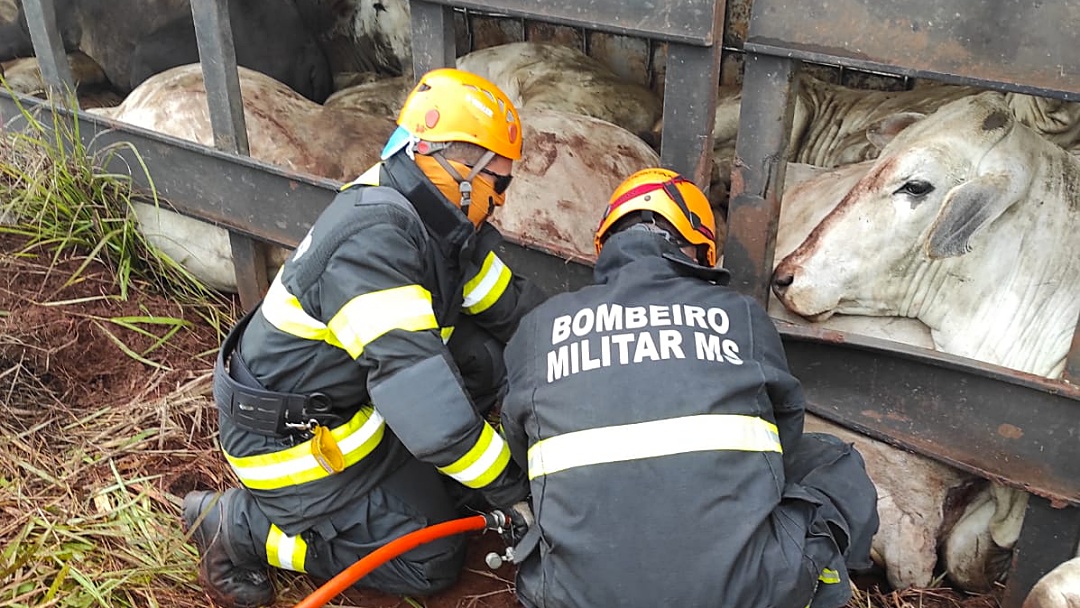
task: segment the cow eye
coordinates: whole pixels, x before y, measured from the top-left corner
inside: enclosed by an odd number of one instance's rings
[[[902,192],[914,196],[919,197],[924,196],[929,193],[934,189],[933,185],[928,182],[920,180],[912,180],[903,184],[896,192],[898,193]]]

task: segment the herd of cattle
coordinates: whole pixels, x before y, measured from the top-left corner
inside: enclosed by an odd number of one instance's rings
[[[934,349],[1046,377],[1060,377],[1080,312],[1080,162],[1070,151],[1080,147],[1080,104],[941,84],[924,84],[903,92],[853,90],[800,76],[776,248],[771,315],[785,321],[817,324]],[[230,0],[251,157],[298,172],[346,182],[374,163],[412,80],[408,70],[408,3],[402,0],[366,3],[355,0]],[[480,49],[459,57],[457,66],[492,79],[521,107],[526,146],[507,199],[494,221],[510,238],[580,261],[592,262],[592,230],[611,190],[634,170],[660,163],[654,148],[664,101],[651,89],[629,81],[576,49],[552,43],[520,42]],[[1021,527],[1027,495],[809,417],[808,428],[835,433],[859,445],[879,492],[880,531],[874,542],[874,555],[895,587],[928,586],[941,570],[961,589],[984,590],[1001,577]],[[82,85],[107,82],[119,92],[116,102],[90,111],[106,118],[206,145],[214,142],[189,7],[183,0],[153,0],[161,11],[143,20],[143,36],[131,35],[105,52],[96,19],[135,0],[56,0],[72,66]],[[143,229],[160,247],[213,287],[236,290],[228,234],[192,219],[144,204],[137,212]],[[28,46],[16,12],[0,1],[0,56],[9,86],[28,94],[41,84]],[[726,86],[718,92],[712,198],[720,206],[726,194],[739,121],[740,91]],[[318,30],[343,26],[381,74],[363,76],[335,71]],[[1077,606],[1080,564],[1073,560],[1045,579],[1024,605],[1034,608]],[[280,265],[284,250],[269,259]]]

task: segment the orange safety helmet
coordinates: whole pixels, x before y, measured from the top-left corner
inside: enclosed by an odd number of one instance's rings
[[[521,158],[522,142],[522,129],[517,110],[504,92],[485,78],[468,72],[452,68],[438,68],[425,74],[407,97],[398,116],[397,124],[414,137],[431,142],[469,142],[512,160]]]
[[[610,230],[621,219],[635,212],[650,211],[660,215],[674,227],[682,238],[690,244],[705,248],[705,258],[709,266],[716,265],[717,253],[714,230],[714,214],[707,198],[693,183],[671,170],[660,168],[648,168],[636,172],[619,185],[612,195],[595,235],[595,251],[599,254]]]

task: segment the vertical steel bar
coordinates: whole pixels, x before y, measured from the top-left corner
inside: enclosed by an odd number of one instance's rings
[[[728,235],[724,250],[724,266],[731,271],[733,287],[767,305],[782,191],[786,170],[785,158],[793,116],[794,100],[794,78],[799,66],[796,60],[750,53],[746,55],[741,116],[732,173],[728,220]]]
[[[1041,577],[1058,565],[1072,558],[1076,553],[1077,544],[1080,539],[1080,509],[1074,507],[1054,508],[1048,500],[1032,494],[1029,499],[1020,536],[1014,548],[1011,567],[1001,608],[1021,608],[1028,594]]]
[[[1071,348],[1066,360],[1066,366],[1064,374],[1065,379],[1075,384],[1080,384],[1080,320],[1078,320],[1077,328],[1074,332]]]
[[[721,46],[717,44],[705,47],[670,43],[666,63],[662,134],[661,139],[661,164],[688,177],[707,193],[710,181],[712,166],[713,128],[719,77]]]
[[[218,149],[238,155],[250,155],[230,19],[228,0],[192,0],[191,5],[215,144]],[[243,307],[248,310],[256,305],[264,293],[268,284],[264,249],[261,244],[245,236],[230,231],[230,240],[237,285]]]
[[[435,68],[456,66],[456,47],[453,10],[450,6],[440,5],[421,0],[411,0],[411,33],[413,70],[414,80],[418,80],[423,74]]]
[[[63,100],[64,105],[77,107],[77,102],[75,85],[62,38],[58,28],[54,0],[23,0],[23,8],[37,61],[51,101]]]

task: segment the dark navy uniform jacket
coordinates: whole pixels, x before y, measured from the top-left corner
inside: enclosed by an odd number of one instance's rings
[[[504,431],[515,459],[529,472],[539,543],[518,570],[518,592],[527,605],[589,607],[605,606],[770,607],[777,588],[794,582],[760,577],[782,565],[795,578],[803,539],[787,543],[773,516],[785,489],[784,453],[796,449],[803,433],[804,398],[799,381],[790,374],[780,337],[762,305],[726,286],[727,271],[696,266],[660,235],[633,229],[612,235],[601,252],[595,270],[597,285],[553,297],[526,316],[505,352],[510,385],[502,410]]]

